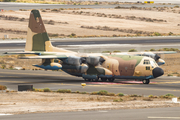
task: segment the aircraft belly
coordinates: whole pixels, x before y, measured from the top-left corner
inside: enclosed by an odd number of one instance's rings
[[[62,69],[63,71],[71,75],[79,77],[82,77],[82,72],[81,74],[78,70],[66,69]]]
[[[141,80],[146,79],[151,79],[155,78],[151,75],[149,76],[114,76],[114,78],[119,79],[137,79]]]

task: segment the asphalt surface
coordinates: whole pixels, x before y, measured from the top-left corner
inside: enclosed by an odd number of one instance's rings
[[[165,48],[176,48],[180,49],[180,37],[137,37],[139,38],[134,37],[132,38],[85,38],[77,39],[79,38],[73,39],[68,39],[70,38],[62,39],[53,39],[51,40],[53,45],[57,47],[66,49],[74,51],[85,52],[94,52],[111,51],[118,50],[124,52],[129,50],[130,49],[135,49],[139,51],[141,51],[148,50],[152,48],[156,49]],[[25,47],[25,40],[0,40],[0,52],[1,56],[4,52],[7,52],[23,51]]]
[[[29,3],[31,4],[27,3],[14,3],[0,2],[0,9],[8,10],[12,10],[27,9],[25,10],[34,9],[47,9],[62,8],[113,8],[119,5],[70,5],[56,4],[37,4]],[[143,4],[145,5],[137,4],[124,4],[119,6],[128,7],[133,7],[131,6],[141,7],[165,7],[163,6],[169,7],[173,7],[177,5],[164,5],[148,4]],[[171,2],[179,5],[180,3],[179,1],[175,2],[170,1],[168,2],[161,2],[164,3],[169,3]],[[98,0],[94,0],[97,1],[98,1]],[[121,1],[124,2],[126,1]],[[138,1],[133,1],[136,2]],[[100,1],[102,0],[99,0]]]
[[[55,46],[62,45],[84,45],[101,44],[160,44],[165,44],[174,43],[172,44],[180,43],[180,37],[134,37],[130,38],[85,38],[67,39],[53,39],[51,40],[53,45]],[[3,39],[2,42],[0,40],[0,47],[8,47],[10,48],[15,46],[16,45],[20,47],[24,47],[25,45],[25,40],[22,40],[18,42],[11,42],[17,40],[12,40],[9,42],[7,41],[6,43]]]
[[[180,79],[177,77],[162,77],[155,79],[151,80],[151,84],[147,85],[141,83],[143,82],[130,80],[131,81],[123,80],[115,80],[115,82],[114,83],[110,82],[85,82],[81,77],[77,77],[71,76],[63,72],[58,71],[40,71],[20,70],[6,70],[0,69],[0,83],[1,85],[5,85],[7,86],[9,90],[18,90],[18,85],[33,85],[34,88],[50,88],[51,90],[66,89],[70,89],[73,91],[90,92],[102,90],[107,90],[108,92],[129,94],[148,95],[152,94],[153,95],[164,95],[168,93],[175,94],[173,95],[180,96]],[[80,83],[86,83],[86,86],[83,88]]]
[[[160,108],[142,109],[138,109],[120,110],[116,110],[98,111],[88,111],[70,112],[52,113],[48,113],[32,114],[16,115],[0,116],[0,119],[3,120],[44,120],[85,120],[121,120],[119,119],[126,120],[165,120],[169,120],[180,119],[180,115],[179,114],[180,109],[179,107],[175,108],[177,107],[173,108]]]

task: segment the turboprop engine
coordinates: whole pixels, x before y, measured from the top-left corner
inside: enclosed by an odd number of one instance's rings
[[[63,68],[67,67],[65,68],[71,67],[71,69],[75,69],[79,71],[80,73],[85,74],[87,74],[85,73],[89,74],[86,72],[89,71],[94,71],[89,69],[91,69],[94,68],[100,64],[102,64],[105,60],[104,58],[100,57],[93,56],[85,57],[69,56],[67,59],[63,60],[63,63],[65,63],[63,66]],[[92,78],[92,79],[96,78],[95,76],[88,75],[86,76],[88,77],[84,77],[89,79]],[[85,75],[83,75],[85,76],[87,75]]]
[[[69,65],[75,66],[74,67],[75,69],[80,70],[81,73],[85,73],[88,69],[89,68],[87,64],[83,64],[86,63],[86,59],[82,57],[73,56],[69,56],[68,58],[63,61],[65,63]]]
[[[147,56],[153,58],[156,62],[159,58],[160,60],[160,56],[156,55],[158,54],[152,53],[147,53],[149,52],[142,54],[142,56]]]
[[[83,61],[81,57],[71,56],[68,57],[68,58],[63,61],[64,62],[67,64],[72,65],[78,66],[82,64],[82,60]]]
[[[162,65],[166,63],[165,62],[162,58],[161,60],[160,57],[158,54],[145,52],[145,53],[141,55],[143,56],[147,56],[152,58],[156,61],[158,65]]]
[[[85,64],[82,64],[80,67],[81,74],[82,73],[86,73],[86,71],[87,71],[89,67]]]
[[[99,78],[112,78],[113,76],[111,71],[105,68],[101,67],[96,67],[93,69],[97,71],[97,73],[96,74],[92,74],[93,71],[90,71],[91,74],[87,74],[89,73],[86,74],[84,74],[81,76],[85,79],[95,79],[95,80]]]
[[[87,65],[88,64],[94,66],[98,66],[96,65],[101,64],[106,60],[104,58],[100,57],[92,56],[90,56],[86,58]]]

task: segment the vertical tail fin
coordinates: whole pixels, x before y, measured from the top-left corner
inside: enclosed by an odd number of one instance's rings
[[[44,25],[42,19],[38,10],[32,10],[30,14],[28,29],[26,42],[25,51],[46,51],[45,44],[46,41],[49,41],[49,38]]]
[[[50,41],[44,25],[40,14],[38,10],[32,10],[30,14],[28,29],[26,42],[25,51],[38,51],[55,52],[68,52],[72,53],[72,51],[67,50],[59,48],[52,46],[52,45]]]

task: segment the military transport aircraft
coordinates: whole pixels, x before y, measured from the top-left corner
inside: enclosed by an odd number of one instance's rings
[[[79,53],[52,46],[47,33],[44,25],[42,19],[38,10],[32,10],[30,14],[28,29],[26,42],[25,51],[23,52],[10,52],[5,54],[34,54],[34,56],[30,56],[20,57],[23,59],[42,59],[42,63],[34,66],[45,69],[50,70],[58,70],[60,69],[67,73],[71,75],[81,77],[85,79],[83,80],[90,81],[99,81],[100,78],[102,82],[103,81],[108,81],[112,82],[116,79],[135,79],[141,81],[145,84],[149,84],[150,80],[158,77],[163,75],[164,71],[159,67],[155,60],[160,59],[156,55],[155,59],[150,57],[144,56],[123,55],[116,53],[118,54],[112,53],[114,54],[108,53]]]

